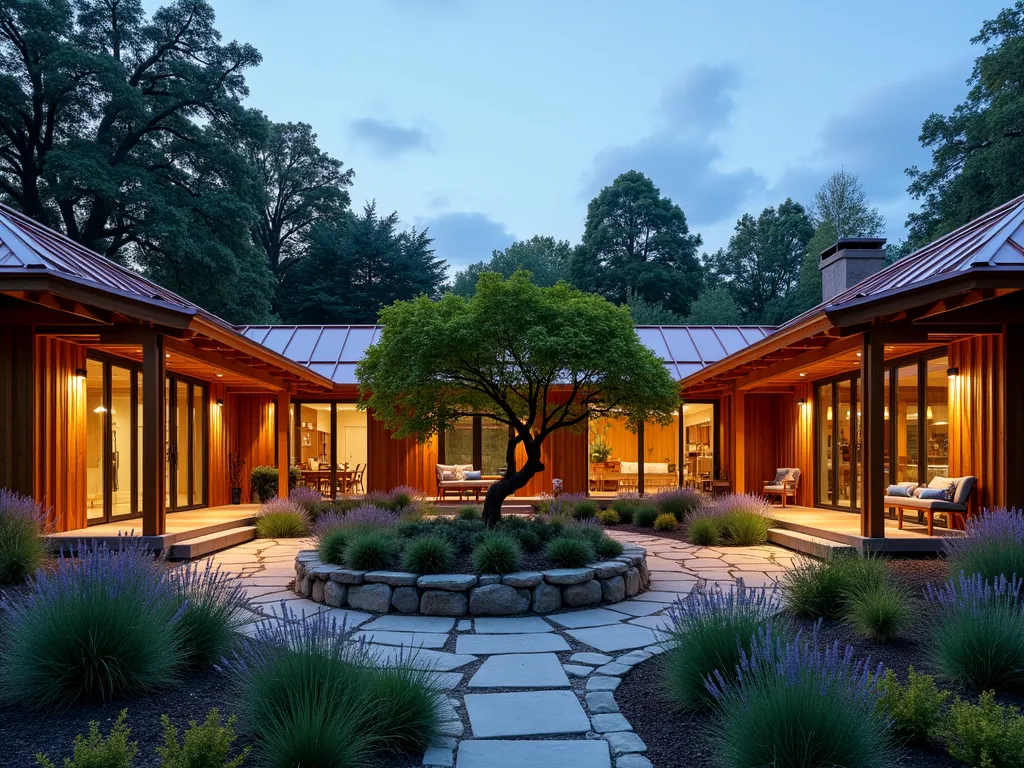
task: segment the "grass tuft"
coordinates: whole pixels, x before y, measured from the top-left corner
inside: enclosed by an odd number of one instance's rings
[[[425,535],[413,539],[406,544],[402,557],[404,571],[420,574],[436,574],[443,573],[451,568],[451,564],[455,556],[455,549],[449,541],[442,537],[434,535]]]
[[[399,553],[399,545],[394,535],[384,530],[369,530],[358,532],[352,536],[345,548],[343,557],[344,563],[347,567],[356,570],[386,570],[392,568],[397,561]]]
[[[562,568],[580,568],[594,561],[596,556],[594,548],[590,541],[580,537],[561,536],[552,540],[548,545],[546,551],[546,557],[552,564]]]
[[[521,549],[520,544],[513,536],[500,532],[491,532],[484,535],[474,549],[472,555],[474,567],[478,573],[487,573],[506,574],[518,570],[521,557]]]
[[[255,524],[258,537],[271,539],[286,538],[298,538],[308,535],[310,526],[308,515],[304,509],[297,504],[283,499],[274,498],[265,503],[257,513],[255,517]]]

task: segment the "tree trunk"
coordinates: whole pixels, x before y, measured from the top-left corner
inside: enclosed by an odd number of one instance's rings
[[[506,452],[506,475],[491,486],[486,493],[483,509],[483,518],[488,528],[493,526],[501,519],[501,510],[504,500],[518,490],[524,487],[536,473],[543,470],[544,466],[540,459],[541,447],[539,442],[516,437],[509,440]],[[516,469],[515,453],[517,445],[522,442],[526,451],[527,459],[522,468]]]

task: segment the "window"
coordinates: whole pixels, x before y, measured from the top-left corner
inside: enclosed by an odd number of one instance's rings
[[[484,475],[497,475],[504,474],[507,464],[506,459],[509,436],[509,429],[507,425],[488,419],[481,419],[480,452],[480,469]]]
[[[678,486],[680,482],[679,451],[680,431],[680,418],[677,412],[671,423],[665,425],[649,422],[644,424],[644,492],[655,492],[659,489]]]
[[[318,402],[293,402],[289,426],[290,441],[289,453],[291,465],[300,469],[303,484],[318,491],[326,498],[334,498],[348,494],[360,494],[365,492],[367,463],[367,414],[358,409],[356,403]]]
[[[852,377],[818,386],[816,390],[817,425],[818,489],[816,496],[819,505],[850,509],[856,507],[856,495],[860,480],[860,426],[857,379]]]
[[[918,375],[918,364],[896,368],[895,428],[896,432],[896,474],[897,482],[917,482],[919,464],[918,457],[918,404],[919,398]]]
[[[464,417],[459,419],[445,430],[439,445],[440,463],[468,465],[481,472],[484,477],[495,477],[505,474],[507,467],[506,456],[509,437],[509,426],[489,418],[479,417]]]
[[[474,418],[469,417],[459,419],[445,430],[444,439],[445,458],[442,463],[450,464],[475,465],[473,460],[474,452]]]
[[[105,362],[89,358],[87,362],[86,399],[86,427],[87,445],[86,454],[87,476],[87,518],[89,522],[104,522],[108,516],[106,508],[106,462],[108,454],[107,433],[106,378]]]
[[[638,492],[639,474],[639,435],[628,429],[625,418],[612,416],[589,418],[588,433],[589,475],[589,489],[592,494],[611,496],[621,492]]]
[[[948,358],[943,357],[927,361],[926,367],[925,416],[925,438],[924,442],[927,452],[926,472],[922,482],[928,482],[937,476],[949,477],[949,455],[948,378],[947,374]]]
[[[717,478],[716,443],[716,420],[714,412],[715,406],[710,403],[687,403],[682,406],[683,426],[683,447],[684,461],[683,482],[685,486],[701,488],[709,481]]]

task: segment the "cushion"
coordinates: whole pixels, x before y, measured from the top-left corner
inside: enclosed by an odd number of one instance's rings
[[[780,485],[788,478],[789,474],[789,469],[777,469],[777,471],[773,483],[775,485]]]
[[[896,497],[911,497],[916,484],[905,484],[890,485],[887,489],[886,495]]]
[[[944,490],[944,498],[946,501],[953,502],[956,496],[957,487],[957,483],[951,481]]]
[[[464,474],[464,479],[469,480],[481,480],[482,471],[465,471]]]
[[[965,506],[956,504],[939,499],[924,499],[912,497],[908,499],[892,499],[901,507],[926,510],[964,512]]]
[[[620,472],[624,474],[638,474],[639,464],[638,462],[626,461],[621,461]]]
[[[943,488],[929,488],[918,489],[920,492],[917,497],[923,500],[941,500],[948,501],[947,494],[947,490]]]
[[[668,463],[655,463],[645,462],[644,465],[645,474],[666,474],[669,472],[668,467]]]

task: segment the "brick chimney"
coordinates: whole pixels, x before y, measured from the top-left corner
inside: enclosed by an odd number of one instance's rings
[[[885,254],[883,247],[886,241],[884,238],[841,238],[832,246],[821,253],[819,267],[822,279],[822,301],[826,303],[871,275],[877,272],[883,267]]]

